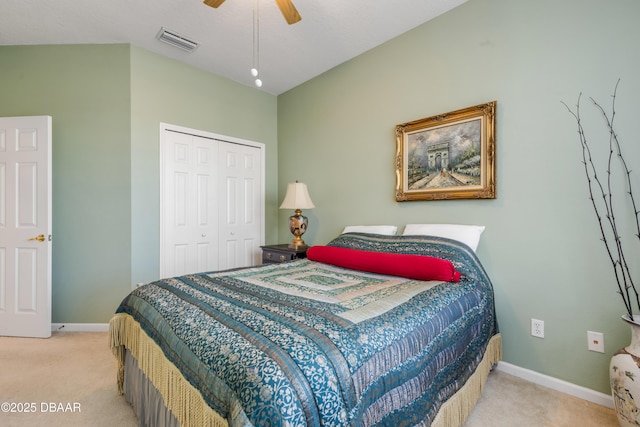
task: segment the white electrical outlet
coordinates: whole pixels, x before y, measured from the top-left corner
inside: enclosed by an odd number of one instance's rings
[[[604,345],[604,338],[603,333],[590,331],[587,331],[588,341],[588,349],[591,351],[603,353],[605,352]]]
[[[531,335],[535,337],[542,338],[544,338],[544,321],[532,318],[531,321]]]

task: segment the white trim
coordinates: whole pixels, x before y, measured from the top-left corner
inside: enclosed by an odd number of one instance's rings
[[[581,399],[586,400],[605,407],[613,408],[613,401],[612,396],[549,376],[504,362],[500,361],[495,369],[498,371],[503,372],[534,383],[538,385],[552,389]]]
[[[101,324],[99,323],[52,323],[52,332],[108,332],[109,328],[108,323]]]

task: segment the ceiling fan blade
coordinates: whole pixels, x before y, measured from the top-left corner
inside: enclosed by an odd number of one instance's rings
[[[204,4],[205,4],[214,8],[216,8],[220,6],[226,0],[204,0]]]
[[[301,20],[301,17],[293,4],[291,0],[275,0],[279,8],[285,19],[289,25],[293,24]]]

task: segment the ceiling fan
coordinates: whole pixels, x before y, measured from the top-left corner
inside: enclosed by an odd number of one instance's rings
[[[301,17],[298,12],[291,0],[275,0],[279,8],[285,19],[289,25],[293,24],[301,20]],[[205,4],[214,8],[219,7],[226,0],[204,0]]]

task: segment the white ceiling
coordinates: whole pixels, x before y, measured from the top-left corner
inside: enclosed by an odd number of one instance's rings
[[[253,61],[253,18],[254,0],[227,0],[217,10],[205,5],[199,0],[0,0],[0,45],[130,43],[247,85],[253,86],[253,78],[250,73]],[[294,25],[287,25],[278,8],[273,0],[259,0],[260,76],[263,81],[262,90],[275,95],[282,93],[461,4],[468,0],[292,0],[303,19]],[[162,26],[199,43],[199,47],[191,54],[156,40],[156,35]]]

